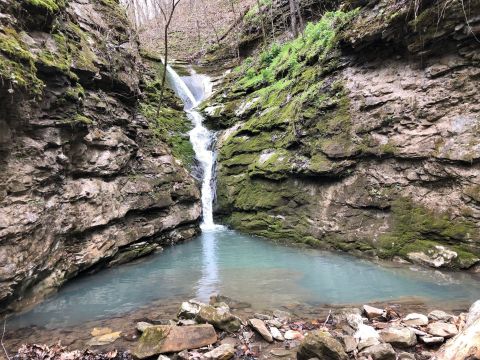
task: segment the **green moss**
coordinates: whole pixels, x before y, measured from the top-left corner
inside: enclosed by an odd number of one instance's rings
[[[144,81],[143,88],[145,96],[140,105],[139,109],[143,116],[148,120],[151,131],[155,138],[168,144],[172,150],[172,154],[186,166],[189,167],[193,164],[195,156],[188,134],[191,128],[191,123],[183,111],[181,105],[170,89],[165,91],[163,102],[165,105],[158,111],[157,107],[161,87],[161,83],[158,77],[161,73],[160,68],[156,68],[155,74],[156,78]],[[162,66],[158,63],[158,67]]]
[[[388,258],[397,255],[405,256],[410,252],[424,252],[429,250],[438,245],[444,245],[461,246],[462,243],[468,243],[473,238],[478,235],[478,231],[472,224],[465,220],[457,219],[451,219],[447,214],[437,213],[422,206],[415,204],[410,200],[405,198],[400,198],[393,203],[392,210],[393,226],[391,232],[381,236],[376,245],[379,255]],[[467,250],[463,250],[462,257],[467,258]]]
[[[65,1],[63,0],[22,0],[24,1],[28,4],[29,4],[36,7],[45,9],[50,12],[56,12],[65,7]]]
[[[84,123],[82,124],[89,125],[94,124],[94,121],[88,117],[81,114],[77,114],[72,120],[73,123]]]
[[[37,76],[37,70],[34,64],[34,57],[22,40],[20,35],[13,28],[0,28],[0,77],[10,83],[11,87],[21,87],[29,90],[35,94],[40,94],[43,89],[43,82]]]

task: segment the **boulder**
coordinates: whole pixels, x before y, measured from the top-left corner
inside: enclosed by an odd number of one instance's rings
[[[273,339],[272,335],[267,328],[265,324],[262,320],[254,318],[249,320],[249,324],[268,342],[273,342]]]
[[[458,329],[457,328],[454,324],[441,322],[437,321],[429,324],[426,330],[429,334],[436,337],[440,337],[449,338],[454,336],[458,333]]]
[[[213,306],[209,305],[202,305],[195,319],[197,321],[200,323],[208,323],[213,325],[218,329],[223,330],[229,332],[235,332],[239,330],[242,324],[241,320],[230,312],[228,308],[222,307],[217,308]]]
[[[234,347],[230,344],[223,344],[218,347],[202,355],[207,359],[218,360],[227,360],[233,357],[235,353],[235,351]]]
[[[380,342],[378,338],[375,338],[371,337],[369,338],[363,339],[359,341],[357,347],[359,351],[361,351],[366,348],[379,344],[380,344]]]
[[[467,317],[470,321],[467,320],[467,324],[460,333],[445,343],[439,350],[436,355],[435,360],[457,360],[476,359],[480,359],[480,317],[478,312],[480,304],[478,300],[470,309]]]
[[[209,324],[204,325],[188,326],[176,326],[160,325],[149,327],[145,329],[136,346],[132,353],[137,359],[144,359],[158,354],[174,352],[179,352],[188,349],[194,349],[213,344],[217,341],[217,336],[213,326]]]
[[[251,307],[251,304],[246,302],[238,301],[235,300],[227,296],[222,295],[218,294],[214,294],[210,296],[209,304],[213,306],[214,305],[218,303],[224,303],[228,305],[231,309],[243,309]]]
[[[379,332],[381,338],[384,342],[389,343],[395,346],[402,347],[411,347],[416,345],[417,341],[415,333],[411,329],[403,327],[395,327],[393,326],[388,328],[384,329]]]
[[[406,316],[402,320],[404,324],[411,326],[424,326],[428,325],[429,321],[427,316],[422,314],[416,313],[411,313]]]
[[[439,310],[433,310],[428,314],[428,318],[431,320],[436,321],[443,321],[447,322],[454,318],[454,316],[443,311]]]
[[[355,313],[347,314],[347,321],[350,326],[355,330],[354,337],[359,341],[365,340],[370,338],[374,338],[378,339],[379,335],[377,331],[372,327],[364,324],[361,316]]]
[[[396,355],[395,351],[392,346],[393,345],[383,343],[381,344],[374,345],[370,347],[369,347],[362,351],[359,355],[364,357],[369,358],[369,357],[374,360],[396,360]]]
[[[473,303],[469,309],[466,319],[465,327],[466,326],[467,327],[474,323],[476,320],[480,318],[480,300],[478,300],[474,303]]]
[[[400,352],[402,353],[397,354],[397,360],[416,360],[415,355],[410,353],[404,352]]]
[[[328,332],[317,330],[307,334],[301,344],[297,353],[297,360],[308,360],[312,358],[316,358],[324,360],[348,360],[348,357],[341,343],[330,335]]]
[[[272,316],[264,314],[259,313],[255,313],[254,316],[257,319],[264,320],[264,321],[268,320],[272,320]]]
[[[382,316],[385,310],[378,308],[367,305],[363,305],[363,310],[369,319],[377,318]]]
[[[407,254],[408,259],[415,263],[417,263],[435,268],[447,267],[451,266],[453,262],[458,256],[456,252],[444,246],[437,245],[432,249],[425,252],[411,252]]]

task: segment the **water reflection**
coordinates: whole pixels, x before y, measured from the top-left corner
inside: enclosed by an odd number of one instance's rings
[[[203,301],[207,301],[211,295],[217,291],[220,282],[219,278],[219,274],[217,252],[217,241],[215,236],[215,232],[203,232],[202,251],[203,256],[202,259],[202,275],[199,280],[196,287],[196,298]]]

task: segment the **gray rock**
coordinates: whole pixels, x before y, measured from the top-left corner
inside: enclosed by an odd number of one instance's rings
[[[249,319],[249,323],[253,328],[255,330],[268,342],[273,342],[273,338],[272,335],[267,328],[265,324],[262,320],[258,319]]]
[[[270,332],[273,338],[274,339],[278,341],[284,341],[285,339],[284,337],[278,328],[274,327],[270,326],[272,327],[269,327]]]
[[[379,344],[380,344],[380,342],[378,338],[375,338],[371,337],[369,338],[360,340],[358,343],[357,347],[359,351],[361,351],[366,348]]]
[[[307,334],[301,343],[297,353],[297,360],[307,360],[314,358],[329,360],[347,360],[348,356],[345,352],[341,343],[330,335],[328,332],[320,331],[314,331]]]
[[[192,319],[185,319],[187,320],[182,319],[177,322],[177,325],[182,326],[190,326],[199,324],[196,321]]]
[[[374,360],[396,360],[396,355],[395,351],[391,345],[383,343],[384,344],[379,344],[369,347],[362,351],[359,355],[362,356],[366,357],[370,357]]]
[[[235,350],[233,346],[229,344],[223,344],[218,347],[202,355],[207,359],[218,360],[227,360],[233,357],[235,353]]]
[[[205,305],[204,304],[195,300],[191,300],[187,302],[182,302],[180,309],[177,315],[179,318],[190,319],[194,319],[198,314],[200,310],[201,306]]]
[[[480,318],[480,300],[477,300],[477,301],[473,303],[469,309],[466,319],[465,327],[466,325],[467,327],[474,323],[476,320]]]
[[[377,318],[382,316],[384,312],[384,310],[382,309],[367,305],[363,305],[363,310],[369,319]]]
[[[156,359],[159,360],[169,360],[171,359],[167,356],[163,355],[158,355],[160,356]]]
[[[380,336],[383,341],[399,347],[411,347],[416,345],[417,341],[415,333],[411,329],[403,327],[392,327],[394,326],[384,329],[379,332]]]
[[[451,320],[454,316],[443,311],[439,310],[433,310],[428,314],[428,318],[434,321],[442,321],[447,322]]]
[[[344,344],[345,350],[348,353],[352,352],[357,349],[357,343],[356,339],[352,336],[348,335],[344,335],[342,338]]]
[[[410,313],[402,319],[403,323],[409,326],[424,326],[428,325],[428,318],[426,315],[415,313]]]
[[[457,328],[454,324],[448,323],[438,322],[438,321],[429,324],[426,330],[429,334],[435,337],[441,337],[448,338],[452,337],[458,333],[458,329]]]
[[[235,332],[239,330],[242,324],[241,320],[237,317],[232,314],[227,308],[221,307],[216,308],[210,305],[202,305],[195,319],[198,323],[207,323],[211,324],[217,328],[229,332]]]

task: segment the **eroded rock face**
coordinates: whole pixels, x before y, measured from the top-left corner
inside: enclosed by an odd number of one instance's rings
[[[125,15],[114,1],[73,0],[53,10],[32,3],[7,0],[0,3],[0,38],[0,155],[0,303],[4,305],[28,292],[38,294],[53,288],[82,271],[107,262],[124,249],[130,253],[116,258],[118,263],[155,251],[155,245],[169,244],[193,237],[198,231],[197,223],[201,211],[198,186],[181,163],[174,158],[168,146],[153,135],[148,122],[137,110],[142,82],[139,69],[142,65],[135,38],[127,27]],[[13,43],[16,50],[6,46],[7,41]],[[179,118],[184,116],[177,104]]]
[[[480,73],[478,69],[480,46],[469,29],[464,16],[477,24],[480,2],[474,1],[468,15],[462,14],[460,2],[445,7],[445,17],[435,25],[431,20],[435,11],[433,6],[425,5],[415,20],[409,13],[407,2],[377,1],[374,7],[361,7],[358,13],[344,13],[344,17],[353,17],[342,29],[335,29],[339,43],[330,44],[334,50],[321,52],[310,59],[312,47],[299,51],[295,67],[275,58],[277,67],[264,69],[261,61],[252,63],[235,79],[226,85],[210,103],[216,110],[209,122],[221,128],[228,127],[219,138],[218,197],[217,210],[229,224],[239,229],[271,238],[290,239],[319,247],[333,248],[387,258],[397,255],[408,261],[434,267],[469,269],[479,262],[480,179],[479,174],[480,145],[478,136],[480,123]],[[266,79],[248,78],[248,69],[256,66],[265,74]],[[273,71],[272,80],[266,76]]]

